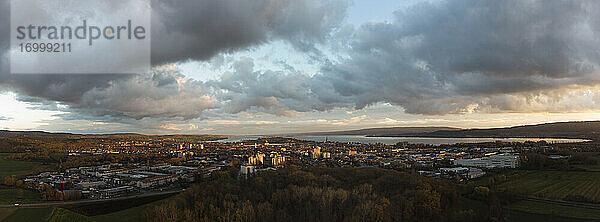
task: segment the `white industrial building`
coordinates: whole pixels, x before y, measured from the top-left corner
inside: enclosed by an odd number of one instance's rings
[[[519,155],[503,154],[498,154],[479,158],[467,159],[458,159],[454,160],[454,165],[470,167],[489,168],[514,168],[518,167],[519,163]]]

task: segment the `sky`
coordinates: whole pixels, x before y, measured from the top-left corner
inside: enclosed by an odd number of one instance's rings
[[[495,1],[491,0],[249,0],[152,0],[152,72],[133,75],[34,75],[9,74],[8,57],[9,32],[0,32],[0,130],[41,130],[53,132],[92,133],[135,132],[149,134],[277,134],[402,126],[446,126],[466,128],[499,127],[562,121],[596,120],[600,118],[600,18],[598,1],[520,0]],[[0,0],[0,30],[9,30],[9,0]]]

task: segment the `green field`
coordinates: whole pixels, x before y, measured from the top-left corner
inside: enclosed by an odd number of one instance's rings
[[[18,161],[6,160],[5,157],[9,154],[0,153],[0,184],[2,184],[4,177],[14,175],[18,177],[28,175],[34,173],[37,168],[53,168],[53,165],[45,165],[41,163],[34,162]],[[0,204],[23,203],[40,202],[41,200],[39,193],[19,188],[9,187],[4,186],[0,185]]]
[[[99,222],[111,222],[144,221],[144,210],[149,206],[153,206],[162,203],[170,198],[165,199],[156,201],[150,203],[135,207],[107,214],[92,216],[85,216],[69,210],[55,207],[37,208],[4,209],[0,208],[0,222],[27,221],[35,222],[36,221],[69,221]]]
[[[41,202],[42,200],[40,194],[36,192],[24,189],[0,186],[0,204],[24,203],[32,203]]]
[[[7,217],[13,214],[14,211],[16,211],[16,209],[0,208],[0,221],[2,221]]]
[[[45,221],[52,212],[53,208],[24,208],[20,209],[14,210],[14,212],[2,220],[2,222],[13,222],[30,221]]]
[[[164,200],[160,200],[155,202],[148,204],[120,211],[108,214],[103,215],[99,215],[91,217],[93,221],[104,222],[127,221],[143,221],[144,217],[143,215],[146,208],[146,207],[155,205],[162,202]]]
[[[600,203],[600,172],[574,171],[550,171],[528,170],[515,170],[504,173],[507,177],[506,182],[496,182],[495,185],[498,190],[505,190],[526,195],[532,195],[545,198],[586,202]],[[489,176],[479,180],[478,184],[489,186]]]
[[[31,174],[35,171],[36,168],[51,168],[54,166],[50,165],[45,165],[41,163],[33,162],[20,161],[16,161],[0,159],[0,178],[13,175],[20,176]]]
[[[40,221],[74,221],[104,222],[137,221],[143,221],[143,211],[146,206],[137,207],[105,215],[91,216],[86,216],[61,208],[54,208],[50,207],[44,208],[24,208],[13,210],[15,209],[0,209],[0,221],[2,222],[33,221],[31,222]]]
[[[596,220],[600,220],[600,210],[576,207],[566,206],[554,204],[544,203],[534,201],[530,201],[524,200],[505,206],[506,209],[521,211],[530,213],[548,215],[552,215],[570,218],[587,219]]]

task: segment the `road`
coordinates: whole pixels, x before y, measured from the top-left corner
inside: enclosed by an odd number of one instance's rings
[[[59,206],[76,204],[89,203],[94,203],[110,201],[121,200],[131,199],[162,195],[169,194],[179,193],[185,191],[182,189],[180,190],[170,191],[158,192],[146,193],[132,196],[128,196],[106,199],[81,200],[75,201],[50,202],[34,203],[28,203],[20,204],[17,206],[13,204],[1,205],[0,204],[0,208],[9,208],[32,207],[40,207]]]

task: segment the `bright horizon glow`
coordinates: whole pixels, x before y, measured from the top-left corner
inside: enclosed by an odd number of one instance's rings
[[[162,124],[154,129],[141,130],[123,124],[94,121],[72,120],[65,120],[56,115],[64,112],[35,109],[36,106],[29,103],[18,101],[15,93],[0,93],[0,102],[4,107],[0,112],[2,130],[25,131],[36,130],[87,134],[118,133],[167,134],[208,134],[231,135],[268,135],[325,131],[335,131],[385,127],[451,127],[467,129],[476,128],[496,128],[559,122],[600,120],[600,113],[587,112],[583,113],[528,113],[474,114],[435,116],[418,116],[407,114],[398,114],[396,118],[383,117],[390,113],[383,111],[383,115],[378,114],[375,110],[389,109],[389,107],[382,105],[352,112],[339,110],[331,112],[332,116],[347,117],[342,119],[330,118],[319,118],[320,113],[316,112],[304,114],[307,119],[284,118],[271,115],[251,118],[247,120],[215,120],[179,122]],[[245,129],[252,130],[263,130],[252,133],[244,133]],[[373,115],[366,115],[373,112]]]
[[[0,104],[2,104],[2,109],[0,109],[0,128],[3,130],[35,130],[47,124],[43,121],[51,121],[59,118],[53,115],[62,113],[61,112],[35,109],[34,106],[25,102],[18,101],[16,98],[16,94],[11,92],[6,92],[4,93],[0,93]]]

